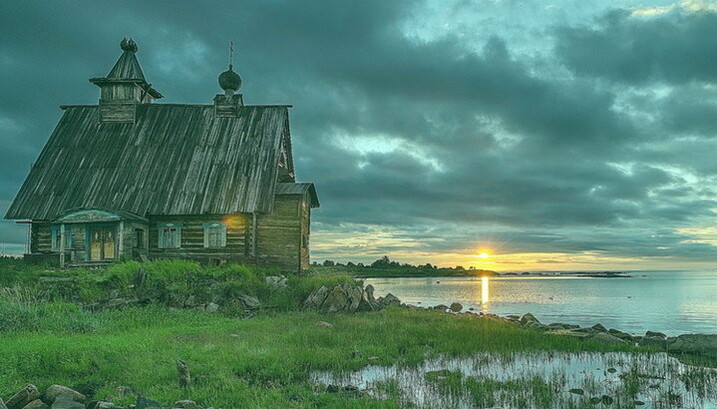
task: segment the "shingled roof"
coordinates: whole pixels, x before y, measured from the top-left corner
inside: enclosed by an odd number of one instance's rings
[[[97,208],[129,212],[138,215],[221,214],[252,212],[270,212],[273,207],[282,142],[286,144],[285,149],[290,149],[288,106],[241,106],[235,119],[215,117],[214,105],[142,104],[138,105],[135,123],[101,123],[97,106],[65,106],[65,112],[6,215],[8,219],[52,220],[70,209]]]

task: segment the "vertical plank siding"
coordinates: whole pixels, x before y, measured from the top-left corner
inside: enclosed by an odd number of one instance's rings
[[[273,213],[258,215],[257,222],[257,263],[275,265],[291,271],[301,271],[301,249],[302,219],[301,203],[303,199],[303,195],[284,195],[276,197]]]

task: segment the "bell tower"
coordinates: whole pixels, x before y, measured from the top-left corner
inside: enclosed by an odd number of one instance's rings
[[[155,99],[163,98],[163,95],[153,88],[146,80],[136,55],[138,48],[137,44],[131,39],[124,38],[121,42],[120,47],[124,51],[106,77],[89,79],[102,90],[99,102],[100,122],[107,122],[132,123],[135,119],[137,105],[150,103]]]

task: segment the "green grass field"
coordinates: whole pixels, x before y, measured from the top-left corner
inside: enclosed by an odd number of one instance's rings
[[[302,299],[320,285],[352,280],[345,276],[316,276],[292,277],[286,290],[272,290],[265,287],[262,277],[267,273],[241,266],[206,268],[187,262],[159,262],[141,266],[150,272],[147,287],[172,295],[201,292],[200,284],[209,277],[222,281],[228,296],[238,290],[254,294],[271,307],[248,319],[239,315],[170,308],[166,304],[91,313],[82,309],[78,300],[92,301],[113,290],[132,291],[131,278],[140,265],[131,263],[121,264],[106,270],[78,270],[62,271],[0,265],[0,348],[0,397],[6,398],[29,382],[43,389],[52,384],[96,390],[94,398],[110,400],[117,404],[132,404],[139,394],[168,405],[181,398],[191,398],[201,405],[219,408],[330,408],[338,407],[398,408],[398,396],[391,396],[391,385],[387,385],[387,400],[373,400],[366,396],[329,393],[310,381],[312,372],[327,370],[339,372],[357,370],[373,364],[413,367],[433,357],[469,356],[478,352],[501,354],[535,351],[588,351],[633,350],[629,346],[610,347],[522,329],[509,324],[468,314],[453,315],[435,311],[399,308],[349,315],[323,315],[299,309]],[[76,277],[71,291],[45,291],[32,284],[40,277],[49,275]],[[189,391],[179,389],[175,365],[176,358],[188,363],[194,381]],[[319,321],[330,322],[332,327],[316,326]]]

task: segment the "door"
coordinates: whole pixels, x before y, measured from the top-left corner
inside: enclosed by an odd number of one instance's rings
[[[92,227],[90,230],[90,260],[97,261],[115,259],[115,227]]]

